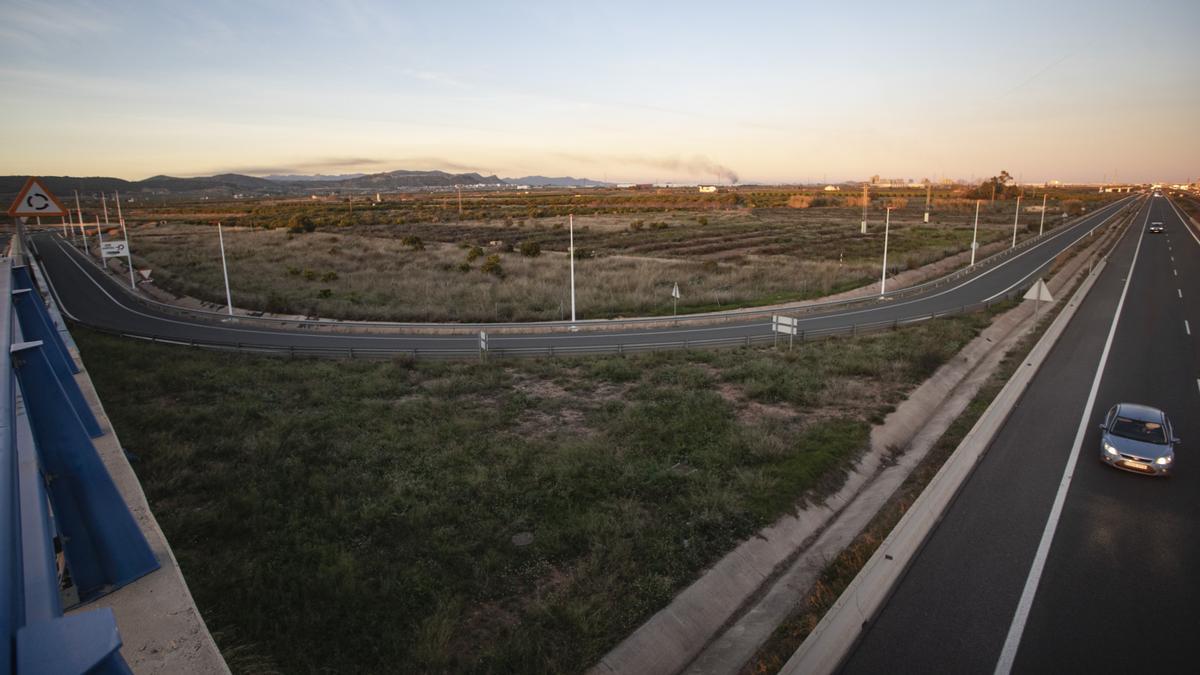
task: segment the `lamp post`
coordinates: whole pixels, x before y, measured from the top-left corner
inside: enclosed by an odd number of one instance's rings
[[[571,310],[571,318],[572,328],[575,328],[576,316],[575,277],[574,248],[573,241],[573,214],[569,214],[569,244],[570,266],[570,288]]]
[[[1047,199],[1048,194],[1044,193],[1043,198],[1043,202],[1041,215],[1039,229],[1039,236],[1043,235],[1045,218]]]
[[[1012,247],[1015,247],[1017,236],[1017,230],[1019,219],[1020,205],[1021,197],[1022,196],[1018,195],[1016,203],[1016,212],[1014,218],[1014,222],[1012,242]]]
[[[885,219],[885,237],[881,278],[881,286],[880,295],[882,298],[885,294],[886,288],[887,254],[890,228],[890,211],[892,207],[888,206],[886,210]]]
[[[974,266],[976,257],[979,211],[981,199],[977,199],[976,202],[975,218],[974,223],[973,237],[971,245],[971,259],[970,266]]]
[[[227,309],[229,316],[233,317],[232,307],[232,303],[229,283],[225,251],[223,241],[223,236],[222,225],[218,221],[218,229],[220,250],[221,254],[224,280],[227,299]]]

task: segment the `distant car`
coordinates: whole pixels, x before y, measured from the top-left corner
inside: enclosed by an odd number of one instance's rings
[[[1100,426],[1102,430],[1101,445],[1101,458],[1105,463],[1128,471],[1157,476],[1168,476],[1173,473],[1175,462],[1174,448],[1180,441],[1174,435],[1173,428],[1164,412],[1152,407],[1130,403],[1119,403],[1111,408]]]
[[[1151,233],[1163,233],[1164,227],[1162,222],[1152,222],[1147,230]]]

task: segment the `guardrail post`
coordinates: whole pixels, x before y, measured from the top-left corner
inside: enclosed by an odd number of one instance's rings
[[[159,564],[114,484],[63,388],[54,374],[42,344],[38,342],[14,345],[12,359],[43,469],[46,475],[56,520],[63,535],[64,553],[81,601],[91,600],[108,591],[128,583],[158,568]]]

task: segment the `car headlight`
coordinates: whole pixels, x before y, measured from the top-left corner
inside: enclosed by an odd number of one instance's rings
[[[1112,445],[1106,442],[1102,444],[1104,449],[1108,454],[1115,456],[1118,455],[1117,449]]]
[[[1173,456],[1163,456],[1156,459],[1155,463],[1159,465],[1166,465],[1171,463],[1173,459]]]

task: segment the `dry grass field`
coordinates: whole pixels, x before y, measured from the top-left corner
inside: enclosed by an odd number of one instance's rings
[[[569,317],[567,218],[555,216],[530,220],[437,222],[316,227],[312,229],[227,227],[225,234],[234,304],[247,308],[280,313],[352,319],[411,321],[499,321],[556,320]],[[582,216],[575,218],[578,314],[582,318],[670,314],[672,285],[681,286],[680,312],[704,311],[819,297],[869,283],[877,278],[883,247],[883,222],[870,222],[868,235],[859,234],[860,213],[853,209],[793,209],[784,207],[724,211]],[[222,304],[224,297],[216,232],[212,225],[170,223],[135,226],[130,234],[138,266],[152,268],[154,281],[167,291]],[[972,214],[952,212],[923,225],[919,211],[909,208],[894,212],[889,239],[889,270],[894,273],[924,265],[969,248]],[[1011,233],[1011,216],[996,211],[985,215],[980,232],[981,243],[1002,240]],[[522,245],[539,247],[539,256],[522,255]]]

